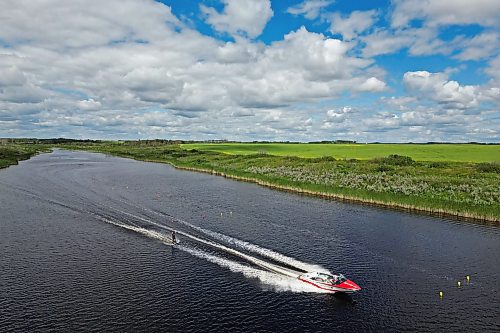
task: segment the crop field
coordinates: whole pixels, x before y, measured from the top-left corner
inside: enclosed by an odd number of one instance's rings
[[[357,159],[364,160],[383,157],[393,154],[408,156],[417,161],[456,162],[471,162],[475,163],[486,162],[500,162],[500,145],[460,144],[313,144],[301,143],[297,144],[289,143],[244,143],[210,144],[184,144],[180,146],[185,149],[194,149],[204,151],[213,151],[233,155],[266,154],[280,156],[292,156],[312,158],[327,156],[331,156],[337,159]]]

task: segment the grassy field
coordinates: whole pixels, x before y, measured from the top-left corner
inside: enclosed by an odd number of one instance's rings
[[[343,159],[337,160],[331,157],[304,158],[263,154],[232,155],[211,151],[182,149],[179,145],[138,142],[59,145],[63,148],[100,152],[139,160],[169,163],[180,168],[201,171],[247,181],[252,181],[270,187],[333,198],[353,200],[386,206],[473,218],[500,223],[500,165],[496,163],[448,162],[440,161],[415,161],[409,157],[401,156],[389,156],[368,160]]]
[[[393,154],[408,156],[417,161],[464,162],[500,162],[500,145],[458,144],[309,144],[265,143],[261,144],[247,143],[230,143],[226,144],[184,144],[180,146],[185,149],[194,149],[208,151],[214,151],[227,154],[242,155],[263,153],[280,156],[293,156],[310,158],[326,156],[331,156],[337,159],[360,159],[364,160],[387,156]]]

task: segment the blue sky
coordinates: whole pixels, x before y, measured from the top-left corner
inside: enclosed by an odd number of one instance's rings
[[[140,0],[78,1],[49,0],[42,3],[25,0],[5,0],[0,5],[0,83],[0,137],[60,137],[111,139],[143,139],[148,138],[312,141],[341,139],[390,142],[467,141],[500,142],[500,136],[500,30],[500,2],[496,0],[456,1],[432,0],[349,1],[343,0],[244,0],[166,1]]]

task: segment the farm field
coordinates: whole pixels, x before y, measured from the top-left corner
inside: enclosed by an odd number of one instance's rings
[[[456,162],[471,162],[475,163],[486,162],[500,162],[500,145],[462,144],[338,144],[278,143],[220,143],[211,144],[207,143],[197,144],[182,144],[181,147],[185,149],[194,149],[204,151],[213,151],[227,154],[240,155],[257,154],[262,153],[279,156],[293,156],[311,158],[326,156],[331,156],[337,159],[359,159],[364,160],[383,157],[393,154],[408,156],[417,161]]]

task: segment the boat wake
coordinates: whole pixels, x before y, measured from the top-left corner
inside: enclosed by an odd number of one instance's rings
[[[176,230],[177,233],[197,242],[225,252],[241,258],[250,263],[260,267],[260,268],[255,267],[211,253],[209,253],[198,248],[185,244],[176,245],[177,248],[196,257],[203,259],[228,269],[233,272],[240,273],[247,278],[256,279],[260,281],[263,287],[278,292],[301,292],[322,293],[323,291],[304,283],[297,279],[301,272],[272,263],[267,262],[263,260],[210,240],[200,238],[182,231]],[[221,240],[232,241],[228,242],[248,250],[253,249],[257,253],[263,256],[269,257],[276,261],[283,260],[282,262],[289,266],[293,263],[305,268],[309,265],[292,258],[288,257],[271,250],[218,233],[203,229],[205,233]],[[130,221],[124,223],[110,217],[94,214],[99,220],[130,231],[136,232],[147,237],[160,241],[164,244],[169,246],[173,245],[170,235],[165,233],[134,224]],[[168,231],[173,231],[168,227],[138,216],[128,213],[122,212],[129,216],[135,217],[144,222],[148,222],[155,226]]]
[[[303,272],[318,271],[329,273],[329,271],[322,266],[306,263],[266,248],[229,236],[202,228],[182,220],[175,220],[189,227],[213,238],[219,240],[250,252],[258,254],[261,256],[266,257],[295,268]]]
[[[263,286],[268,288],[271,290],[279,292],[293,292],[302,293],[306,292],[317,293],[323,291],[318,291],[318,289],[305,284],[296,278],[272,272],[259,269],[243,264],[196,249],[180,245],[178,248],[192,255],[206,260],[228,269],[233,272],[243,274],[246,278],[257,279],[261,282]]]

